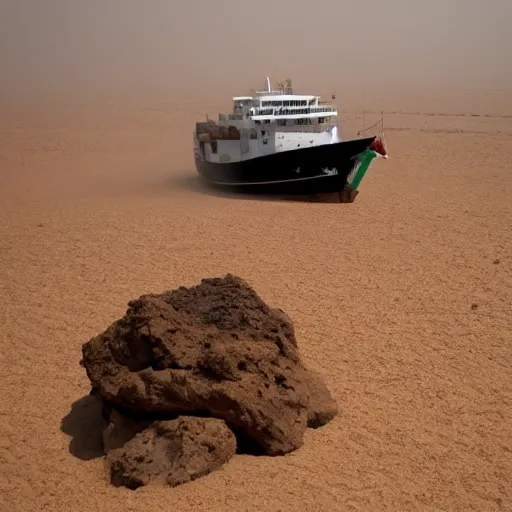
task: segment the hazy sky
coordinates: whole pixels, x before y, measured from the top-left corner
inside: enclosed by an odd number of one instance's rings
[[[204,88],[226,86],[236,95],[240,88],[263,86],[267,73],[275,80],[289,77],[312,88],[318,83],[357,86],[371,81],[372,85],[512,89],[512,0],[362,0],[349,2],[344,0],[261,0],[257,1],[221,0],[0,0],[0,56],[1,72],[0,93],[5,96],[15,91],[30,94],[96,89],[124,91],[181,88],[193,82]]]

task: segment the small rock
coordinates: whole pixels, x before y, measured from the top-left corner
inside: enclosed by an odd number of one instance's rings
[[[308,427],[316,429],[330,422],[339,412],[337,404],[319,375],[315,372],[309,370],[309,377],[307,380],[307,385],[309,389],[308,414]]]
[[[110,470],[111,483],[116,486],[124,486],[130,489],[135,489],[154,481],[165,483],[173,487],[200,478],[221,467],[236,453],[236,439],[233,433],[222,420],[212,418],[182,417],[175,420],[154,422],[145,430],[134,437],[119,448],[110,451],[107,460]]]

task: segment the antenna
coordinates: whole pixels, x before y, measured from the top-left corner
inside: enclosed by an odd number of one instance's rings
[[[366,121],[365,102],[365,98],[364,89],[362,89],[362,111],[363,119],[362,117],[363,123],[363,132],[366,126]]]
[[[271,91],[271,86],[269,77],[268,76],[266,77],[267,83],[267,89],[270,94]]]

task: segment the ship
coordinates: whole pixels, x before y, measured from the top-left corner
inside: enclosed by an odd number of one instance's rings
[[[336,119],[339,113],[332,102],[323,101],[319,95],[305,94],[294,94],[290,79],[278,83],[276,89],[272,89],[270,78],[266,77],[267,90],[255,91],[250,95],[233,97],[232,112],[219,114],[217,120],[212,120],[207,115],[205,120],[196,122],[193,137],[193,148],[196,171],[202,179],[212,186],[251,193],[336,197],[339,202],[353,202],[358,193],[361,182],[373,160],[378,157],[389,158],[383,132],[379,134],[346,140],[340,138]]]

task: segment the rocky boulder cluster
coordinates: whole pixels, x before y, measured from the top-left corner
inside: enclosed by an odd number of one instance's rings
[[[203,476],[225,464],[236,453],[280,455],[300,448],[307,427],[317,428],[331,420],[337,413],[336,403],[318,375],[307,370],[301,362],[292,322],[282,310],[269,308],[246,282],[232,274],[221,278],[203,279],[199,285],[141,297],[131,302],[125,316],[83,345],[83,365],[92,384],[92,393],[101,398],[108,425],[104,433],[104,445],[112,484],[134,489],[155,480],[174,486]]]

